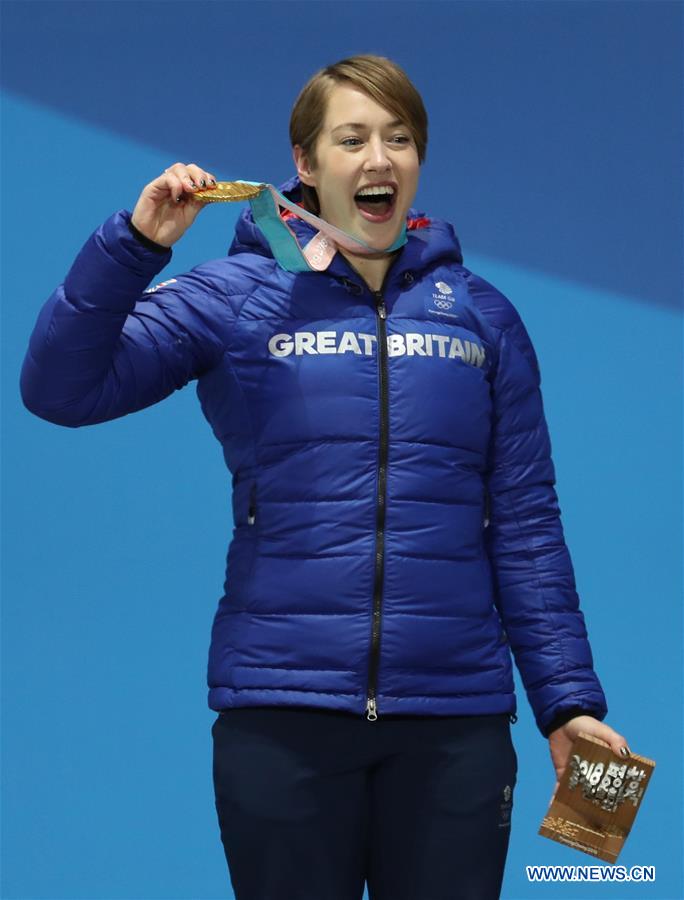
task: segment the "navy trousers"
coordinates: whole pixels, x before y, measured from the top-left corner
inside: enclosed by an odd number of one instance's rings
[[[349,713],[305,707],[261,707],[222,710],[213,725],[213,778],[220,833],[236,900],[361,900],[367,881],[369,900],[499,900],[511,827],[511,816],[518,765],[507,714],[480,716],[380,716],[375,722]]]

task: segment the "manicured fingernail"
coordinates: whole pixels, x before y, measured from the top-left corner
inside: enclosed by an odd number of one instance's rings
[[[620,754],[624,757],[628,756],[631,752],[627,746],[624,746],[620,748]]]
[[[215,186],[217,183],[215,179],[213,178],[212,177],[211,181]]]

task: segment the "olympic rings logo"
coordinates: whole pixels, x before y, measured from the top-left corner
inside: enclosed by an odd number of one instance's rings
[[[434,299],[434,305],[441,309],[450,309],[453,305],[453,301],[442,300],[440,299]]]

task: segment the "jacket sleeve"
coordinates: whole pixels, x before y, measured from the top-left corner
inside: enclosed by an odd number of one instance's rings
[[[34,414],[53,423],[71,427],[101,423],[141,409],[163,399],[218,363],[224,350],[226,327],[231,323],[232,311],[226,288],[216,274],[216,264],[204,264],[166,283],[163,288],[144,291],[152,278],[171,261],[172,253],[149,241],[141,242],[130,227],[131,214],[123,209],[106,220],[85,243],[66,276],[40,310],[29,341],[20,376],[20,390],[24,405]]]
[[[539,729],[544,736],[572,715],[589,714],[602,721],[608,712],[605,696],[596,674],[583,615],[579,607],[572,562],[564,537],[556,491],[549,433],[544,413],[537,357],[523,322],[510,302],[499,293],[500,327],[498,354],[492,377],[492,428],[486,480],[489,506],[489,523],[485,530],[485,542],[493,573],[495,601]]]

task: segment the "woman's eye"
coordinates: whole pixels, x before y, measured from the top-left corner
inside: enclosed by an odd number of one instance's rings
[[[396,135],[392,140],[396,142],[398,141],[404,143],[410,142],[410,138],[404,135]],[[360,143],[360,139],[356,138],[348,138],[341,141],[343,145],[353,146],[353,144],[347,143],[351,141],[356,141]]]

